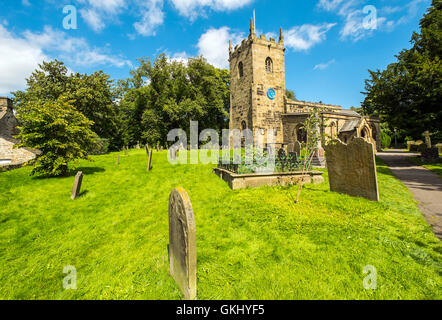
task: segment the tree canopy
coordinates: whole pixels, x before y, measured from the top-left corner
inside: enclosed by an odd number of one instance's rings
[[[198,121],[200,130],[211,128],[220,130],[227,127],[230,96],[229,89],[230,76],[228,70],[218,69],[206,62],[204,58],[200,57],[190,59],[185,63],[168,59],[165,54],[161,54],[153,62],[149,59],[139,59],[140,66],[131,72],[131,78],[119,82],[119,92],[123,94],[119,105],[124,115],[124,140],[126,145],[133,145],[138,142],[167,145],[167,133],[172,129],[179,128],[188,129],[191,120]]]
[[[90,75],[75,73],[70,73],[64,63],[57,60],[49,62],[44,62],[35,70],[27,81],[27,89],[24,91],[13,92],[15,105],[19,108],[32,103],[44,103],[48,102],[55,103],[62,95],[78,111],[82,113],[86,118],[92,121],[92,129],[100,138],[109,140],[111,149],[115,150],[121,147],[122,142],[120,141],[118,129],[116,121],[118,112],[117,107],[113,102],[112,83],[108,75],[99,70]]]
[[[366,97],[363,103],[364,113],[368,115],[376,114],[380,116],[381,120],[387,122],[391,129],[396,128],[406,135],[416,138],[421,138],[421,134],[427,130],[436,133],[441,131],[442,115],[441,103],[442,99],[442,66],[441,62],[442,42],[442,0],[433,0],[432,4],[420,22],[420,33],[413,33],[411,40],[412,47],[401,51],[397,57],[397,62],[391,64],[383,71],[378,70],[374,71],[369,70],[370,78],[365,81],[365,91]]]

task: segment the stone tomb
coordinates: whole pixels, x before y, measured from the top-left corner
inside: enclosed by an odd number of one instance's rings
[[[355,138],[347,145],[338,140],[333,140],[325,149],[327,156],[326,160],[328,169],[330,187],[331,191],[342,193],[357,197],[363,197],[375,201],[379,201],[379,195],[377,179],[375,156],[373,145],[362,138]]]
[[[80,194],[81,187],[83,176],[83,174],[80,170],[76,175],[74,181],[71,197],[72,200],[75,200]]]
[[[195,300],[197,294],[196,279],[196,265],[197,261],[196,248],[196,227],[192,205],[188,196],[185,190],[181,188],[172,189],[169,200],[169,256],[170,274],[174,279],[184,296],[185,300]]]

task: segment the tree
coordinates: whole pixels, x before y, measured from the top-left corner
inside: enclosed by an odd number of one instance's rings
[[[21,141],[18,147],[26,147],[40,150],[41,154],[37,156],[33,163],[34,167],[31,174],[43,174],[51,176],[56,176],[67,175],[69,170],[69,163],[78,159],[88,159],[87,150],[95,145],[96,134],[91,129],[93,122],[88,119],[72,105],[72,101],[68,101],[65,96],[60,96],[55,102],[51,101],[41,101],[37,99],[24,103],[20,103],[17,109],[17,117],[20,123],[20,134],[17,136]]]
[[[119,110],[117,105],[113,102],[112,87],[112,82],[107,74],[105,74],[101,71],[89,75],[76,73],[70,75],[66,66],[61,61],[55,60],[50,62],[43,62],[38,69],[34,71],[27,81],[27,87],[26,91],[22,91],[12,92],[15,96],[14,101],[17,107],[31,103],[44,103],[48,102],[55,103],[62,96],[67,100],[71,101],[72,106],[82,113],[90,120],[94,123],[92,130],[101,138],[109,140],[111,149],[118,149],[122,144],[120,137],[118,128]]]
[[[433,0],[432,5],[420,22],[421,32],[413,34],[411,40],[412,48],[401,51],[397,57],[397,62],[390,64],[385,71],[369,71],[370,77],[365,83],[365,93],[366,97],[363,103],[364,114],[378,114],[382,120],[389,124],[390,129],[396,128],[404,134],[419,139],[424,131],[429,130],[435,133],[441,130],[442,116],[442,110],[439,105],[442,100],[442,64],[440,58],[442,50],[442,0]]]
[[[161,54],[152,62],[148,59],[139,59],[140,66],[131,72],[132,77],[118,83],[118,94],[124,93],[120,102],[120,107],[124,115],[124,138],[127,144],[134,144],[139,141],[143,143],[167,145],[167,133],[174,128],[188,129],[190,120],[198,121],[200,130],[211,128],[220,130],[228,125],[228,113],[230,105],[230,95],[229,88],[230,76],[227,70],[218,69],[209,64],[201,57],[189,59],[186,64],[168,59],[165,54]]]
[[[295,92],[292,90],[286,89],[286,97],[291,100],[297,100]]]

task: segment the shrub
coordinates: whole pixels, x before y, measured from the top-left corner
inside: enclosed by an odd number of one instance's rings
[[[390,147],[391,146],[391,142],[392,138],[386,133],[383,131],[381,131],[381,142],[382,148],[386,149]]]

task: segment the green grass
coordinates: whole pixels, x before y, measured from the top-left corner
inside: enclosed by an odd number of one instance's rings
[[[436,163],[429,163],[431,164],[425,163],[423,163],[421,159],[417,157],[413,157],[409,159],[418,165],[422,166],[440,175],[441,179],[442,177],[442,160],[438,160],[440,161]]]
[[[171,166],[166,159],[166,152],[154,153],[152,172],[146,173],[146,156],[144,150],[131,150],[128,157],[121,153],[119,167],[115,164],[116,154],[94,157],[95,162],[80,162],[79,169],[85,173],[82,196],[74,201],[69,200],[74,177],[44,179],[29,177],[30,168],[24,168],[0,174],[0,299],[181,299],[181,294],[168,273],[168,196],[173,187],[182,186],[187,190],[194,208],[197,229],[198,299],[442,299],[442,246],[422,217],[408,189],[395,179],[381,161],[378,166],[381,199],[379,203],[330,192],[328,183],[305,186],[300,204],[294,205],[290,197],[296,192],[295,187],[270,187],[233,191],[211,171],[211,165],[191,165]],[[363,267],[371,264],[377,268],[377,290],[364,290],[363,285]],[[66,275],[61,272],[67,264],[77,268],[77,290],[64,290],[61,283]]]

